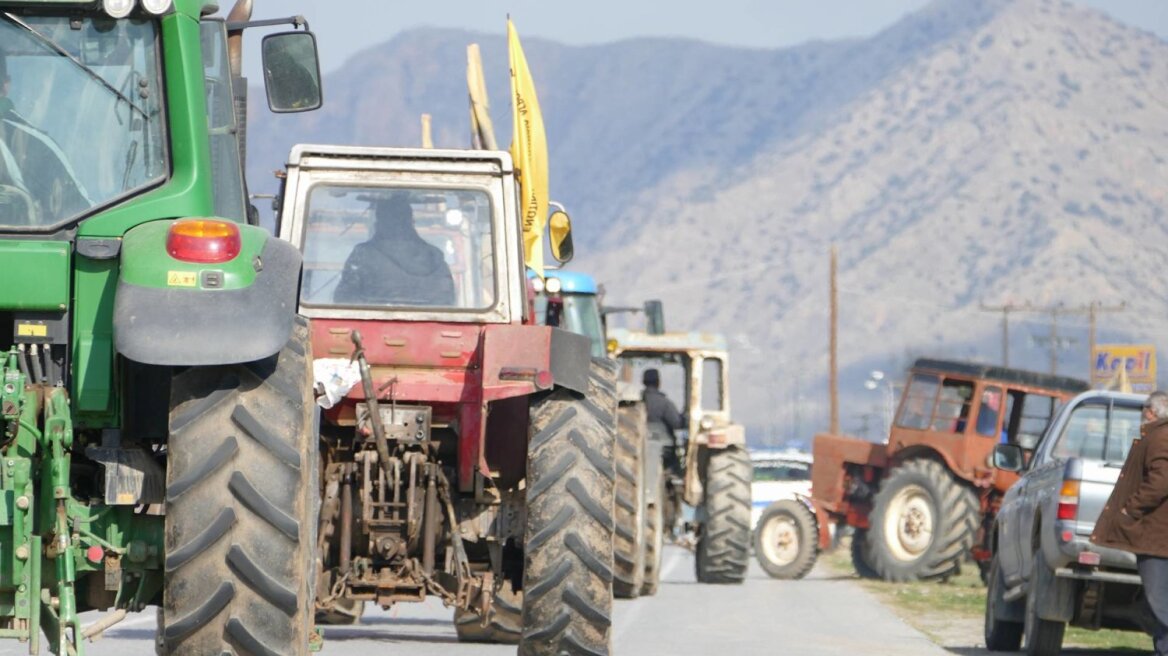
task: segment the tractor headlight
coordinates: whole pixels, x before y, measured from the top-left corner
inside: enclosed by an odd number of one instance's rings
[[[531,279],[531,285],[533,290],[537,293],[542,293],[544,290],[544,281],[536,276]]]
[[[547,278],[545,287],[548,293],[554,294],[560,292],[562,288],[561,281],[557,278]]]
[[[149,13],[155,15],[161,15],[171,10],[173,4],[173,0],[141,0],[143,8]]]
[[[115,19],[120,19],[125,18],[133,11],[135,0],[103,0],[103,9],[109,16]]]

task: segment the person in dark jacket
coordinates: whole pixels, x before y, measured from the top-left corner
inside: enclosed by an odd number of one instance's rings
[[[452,274],[441,250],[422,239],[415,229],[412,208],[406,195],[395,194],[386,198],[375,200],[373,205],[376,221],[373,236],[367,241],[356,246],[346,260],[340,281],[334,293],[334,302],[344,304],[406,306],[455,306],[455,292]]]
[[[1145,596],[1156,622],[1151,631],[1156,652],[1160,656],[1168,656],[1168,502],[1168,393],[1156,391],[1144,403],[1140,438],[1134,441],[1111,494],[1097,521],[1091,538],[1094,543],[1135,553]]]
[[[659,435],[664,438],[663,459],[665,467],[677,476],[681,475],[680,461],[677,455],[677,431],[685,427],[685,418],[665,394],[660,391],[660,376],[657,369],[645,369],[642,378],[644,387],[643,398],[648,426],[651,433]]]

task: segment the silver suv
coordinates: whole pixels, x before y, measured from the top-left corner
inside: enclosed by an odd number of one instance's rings
[[[1090,629],[1109,628],[1140,630],[1146,614],[1134,554],[1091,544],[1089,540],[1096,521],[1113,488],[1133,440],[1138,439],[1144,395],[1091,390],[1077,396],[1060,409],[1033,450],[1027,452],[1024,445],[1000,444],[993,453],[995,467],[1024,474],[1007,492],[996,517],[990,542],[993,552],[989,575],[985,621],[985,639],[989,650],[1018,651],[1024,639],[1028,655],[1059,654],[1067,623]]]

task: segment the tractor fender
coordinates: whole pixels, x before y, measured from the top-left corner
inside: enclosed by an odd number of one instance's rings
[[[125,234],[121,252],[121,264],[114,302],[113,325],[116,351],[132,360],[147,364],[173,366],[221,365],[259,360],[277,353],[290,337],[296,310],[302,257],[289,243],[273,238],[265,229],[240,224],[241,252],[227,263],[197,264],[172,259],[165,247],[170,221],[146,223]]]
[[[592,364],[591,341],[588,337],[557,328],[539,325],[521,324],[492,324],[484,327],[481,347],[482,359],[483,385],[489,401],[550,390],[554,388],[565,388],[580,394],[587,394]]]
[[[567,388],[582,394],[587,393],[592,360],[591,341],[589,337],[558,328],[550,328],[549,366],[555,385]]]
[[[965,481],[961,471],[956,468],[956,464],[950,453],[929,445],[912,445],[889,453],[892,464],[888,469],[902,465],[909,460],[922,459],[930,459],[943,464],[951,473]]]
[[[814,518],[817,546],[819,550],[826,551],[834,548],[836,534],[833,523],[825,508],[811,497],[798,493],[794,493],[794,498],[808,508]]]

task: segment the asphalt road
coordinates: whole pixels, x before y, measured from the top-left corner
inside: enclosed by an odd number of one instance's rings
[[[803,656],[863,654],[867,656],[932,656],[949,654],[892,614],[852,580],[833,577],[818,568],[804,581],[788,582],[772,580],[753,564],[747,582],[740,586],[699,585],[694,581],[692,555],[678,547],[666,548],[662,585],[657,597],[617,602],[614,614],[614,650],[617,654],[642,656],[669,655],[734,656],[788,654]],[[326,644],[321,656],[354,656],[368,654],[391,654],[462,656],[514,655],[514,646],[458,644],[451,622],[452,611],[433,600],[424,604],[404,604],[391,610],[368,612],[359,627],[326,627]],[[85,650],[92,656],[152,655],[155,625],[153,612],[131,616]],[[27,647],[3,641],[0,645],[0,655],[27,654]],[[87,623],[97,617],[86,613]]]

